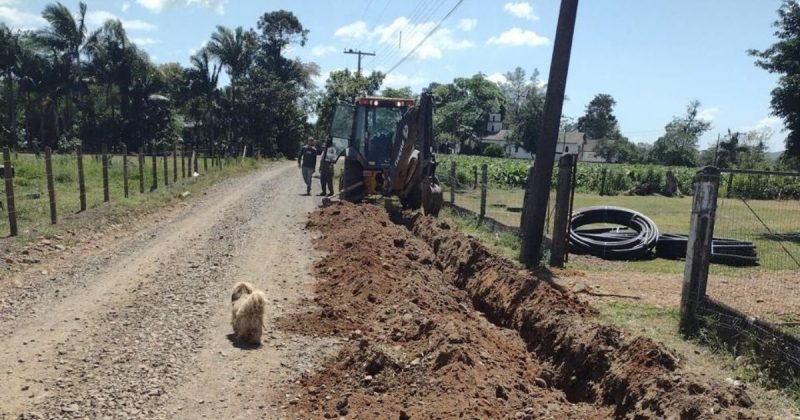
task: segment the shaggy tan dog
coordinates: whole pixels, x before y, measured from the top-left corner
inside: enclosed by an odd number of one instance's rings
[[[252,285],[246,282],[239,282],[234,286],[231,298],[232,302],[232,317],[231,322],[234,332],[234,334],[238,341],[251,344],[260,344],[261,340],[263,324],[263,317],[266,301],[264,294],[260,291],[255,289]]]

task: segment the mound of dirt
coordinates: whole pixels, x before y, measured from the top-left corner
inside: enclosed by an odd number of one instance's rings
[[[318,280],[315,301],[320,310],[281,320],[281,327],[298,333],[348,336],[348,345],[321,371],[305,375],[299,383],[293,406],[299,416],[366,418],[476,418],[681,417],[750,416],[750,400],[744,392],[722,383],[712,384],[679,371],[677,358],[661,346],[645,338],[626,337],[618,330],[594,322],[594,310],[568,293],[498,257],[473,238],[461,234],[442,221],[419,216],[392,221],[388,213],[378,206],[337,203],[312,213],[308,226],[322,233],[316,245],[327,255],[316,265]]]

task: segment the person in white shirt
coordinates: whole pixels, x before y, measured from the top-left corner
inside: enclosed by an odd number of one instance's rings
[[[338,157],[336,149],[332,144],[332,139],[327,140],[320,162],[320,178],[322,191],[320,195],[327,195],[329,196],[334,194],[333,187],[334,166]]]

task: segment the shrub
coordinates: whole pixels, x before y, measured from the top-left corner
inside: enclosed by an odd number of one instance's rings
[[[504,157],[504,151],[502,147],[496,144],[492,144],[487,146],[484,150],[484,156],[491,157],[499,158]]]

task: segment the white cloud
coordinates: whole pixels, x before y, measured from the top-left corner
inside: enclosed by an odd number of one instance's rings
[[[18,4],[19,2],[19,0],[0,0],[0,6],[4,6]]]
[[[338,50],[336,47],[327,45],[317,45],[311,49],[311,55],[315,57],[322,57],[322,56],[337,52]]]
[[[391,23],[387,25],[380,25],[375,28],[371,36],[380,44],[396,46],[400,40],[400,35],[402,31],[402,44],[400,48],[401,56],[407,54],[424,39],[427,34],[436,26],[436,22],[429,22],[412,25],[406,17],[398,17]],[[444,50],[459,50],[474,47],[474,42],[467,40],[459,40],[454,37],[452,31],[447,28],[441,28],[423,42],[411,57],[420,60],[441,58]],[[386,53],[391,54],[392,50]]]
[[[492,45],[523,46],[543,46],[549,44],[549,39],[530,30],[525,30],[515,27],[504,32],[497,36],[493,36],[488,39],[487,44]]]
[[[418,89],[414,89],[420,87],[426,82],[426,79],[419,75],[412,76],[398,72],[392,72],[384,78],[382,85],[385,89],[387,87],[396,88],[411,87],[413,92]]]
[[[369,31],[367,25],[364,21],[359,20],[348,25],[343,26],[337,29],[334,33],[334,37],[338,38],[345,39],[357,40],[366,38],[369,34]]]
[[[468,18],[464,18],[466,19],[462,19],[458,22],[457,27],[463,31],[467,32],[471,31],[476,27],[478,20],[476,19]]]
[[[486,79],[495,83],[504,83],[508,80],[507,79],[504,74],[496,72],[491,74],[486,77]]]
[[[152,38],[146,37],[142,38],[132,38],[131,41],[132,41],[139,46],[144,46],[156,44],[160,42],[161,41]]]
[[[189,51],[189,56],[194,55],[201,49],[206,47],[208,43],[207,39],[206,41],[201,42],[199,47],[195,48],[190,48]]]
[[[0,21],[5,23],[10,27],[16,29],[34,29],[43,26],[47,23],[40,15],[26,12],[10,7],[0,6]],[[3,3],[7,5],[11,3]]]
[[[715,107],[703,109],[699,111],[696,118],[699,120],[707,122],[712,122],[717,116],[720,112],[720,109]]]
[[[326,82],[329,77],[331,72],[329,71],[323,71],[325,72],[321,72],[316,76],[312,76],[312,80],[315,86],[319,87],[320,88],[324,88]]]
[[[784,124],[783,119],[777,116],[768,116],[759,120],[756,124],[754,128],[757,129],[769,128],[778,131],[782,131],[784,128]]]
[[[121,7],[121,11],[124,12],[125,12],[130,8],[131,4],[127,1],[126,1],[122,3]]]
[[[160,13],[167,8],[178,6],[194,6],[212,9],[217,13],[221,15],[224,14],[224,5],[229,0],[136,0],[137,3],[154,13]]]
[[[516,17],[526,19],[531,21],[535,21],[539,19],[539,17],[535,15],[533,8],[528,2],[520,2],[518,3],[506,3],[503,8],[504,11]]]
[[[121,19],[117,16],[107,11],[92,11],[87,13],[86,18],[88,25],[98,27],[103,25],[107,20],[120,19],[125,29],[131,31],[153,31],[157,29],[156,25],[140,20],[131,20]]]

